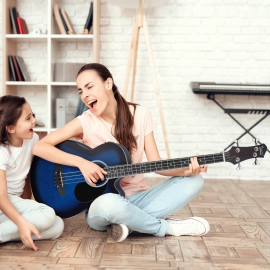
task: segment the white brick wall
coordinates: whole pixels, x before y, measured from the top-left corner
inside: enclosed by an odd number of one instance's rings
[[[189,85],[191,81],[211,81],[219,83],[241,83],[270,84],[270,2],[266,0],[258,0],[254,1],[246,0],[170,0],[167,5],[146,11],[147,20],[160,89],[170,149],[172,157],[182,157],[197,154],[203,154],[216,153],[222,150],[244,131],[217,106],[204,95],[194,95]],[[114,6],[107,0],[101,0],[101,46],[100,50],[101,60],[111,71],[120,91],[123,87],[135,11]],[[156,124],[155,136],[162,155],[166,159],[166,154],[162,136],[157,106],[147,54],[143,30],[140,35],[135,96],[135,101],[149,108]],[[234,166],[228,163],[223,163],[210,165],[206,177],[218,179],[270,180],[270,154],[266,153],[265,158],[260,160],[260,166],[252,166],[253,160],[242,162],[242,170],[236,170]],[[270,109],[270,96],[217,96],[217,100],[226,108],[253,108]],[[86,15],[81,13],[88,13],[88,1],[83,0],[74,2],[65,0],[67,13],[72,15],[76,27],[84,22]],[[270,116],[250,132],[270,147]],[[81,60],[82,54],[86,56],[80,48],[76,46],[64,55],[58,55],[69,62]],[[262,116],[259,115],[234,115],[247,129]],[[240,145],[253,145],[251,137],[247,135],[240,141]],[[80,6],[87,6],[84,10]]]

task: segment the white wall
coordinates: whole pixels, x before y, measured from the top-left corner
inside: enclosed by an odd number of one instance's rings
[[[270,2],[266,0],[253,1],[249,0],[169,0],[167,5],[146,11],[147,19],[160,90],[168,137],[171,157],[182,157],[197,154],[207,154],[220,152],[244,131],[213,102],[207,99],[205,95],[195,95],[190,88],[190,81],[207,81],[221,83],[241,83],[270,84]],[[114,6],[107,0],[101,0],[101,62],[110,69],[119,88],[123,87],[135,11]],[[161,130],[158,110],[145,43],[143,29],[140,35],[135,96],[135,101],[149,108],[156,124],[156,137],[162,156],[166,159],[166,154]],[[260,166],[252,166],[253,160],[242,162],[242,170],[237,170],[232,164],[222,163],[210,165],[208,173],[206,177],[219,179],[270,180],[270,154],[266,153],[265,158],[260,160]],[[219,103],[228,108],[247,108],[270,109],[270,96],[225,96],[216,96]],[[265,143],[270,147],[270,116],[251,131],[261,142]],[[252,126],[262,115],[233,115],[247,128]],[[240,142],[240,146],[253,145],[251,137],[247,135]],[[74,54],[69,54],[71,58],[76,58]]]

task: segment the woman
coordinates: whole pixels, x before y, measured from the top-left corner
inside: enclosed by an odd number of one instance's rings
[[[52,162],[78,167],[90,185],[96,186],[97,181],[102,181],[106,175],[106,171],[95,163],[62,151],[54,146],[72,137],[81,137],[84,143],[92,148],[109,141],[122,144],[128,149],[134,164],[142,161],[144,151],[148,161],[156,161],[161,159],[155,142],[151,118],[147,110],[140,106],[126,101],[120,94],[108,69],[101,64],[93,63],[84,66],[79,70],[76,80],[79,95],[84,103],[89,109],[81,115],[71,121],[62,128],[46,136],[34,148],[34,154]],[[130,231],[134,231],[151,234],[158,236],[171,235],[177,236],[184,235],[203,235],[209,231],[209,224],[205,219],[197,217],[181,220],[164,219],[167,215],[184,206],[197,195],[203,185],[203,179],[197,174],[207,171],[207,167],[200,167],[195,156],[191,161],[188,168],[163,171],[158,174],[172,177],[156,187],[150,188],[144,183],[143,175],[136,175],[132,177],[125,177],[121,182],[121,186],[125,193],[125,197],[112,193],[103,194],[93,201],[89,209],[87,217],[87,222],[91,228],[102,231],[110,228],[112,236],[117,242],[123,241],[128,235]]]

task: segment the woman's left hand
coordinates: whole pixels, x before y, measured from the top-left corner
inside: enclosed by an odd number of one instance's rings
[[[188,165],[190,166],[184,170],[184,176],[198,175],[198,174],[203,172],[207,172],[208,166],[200,166],[197,160],[197,157],[193,157],[189,160],[192,162]]]

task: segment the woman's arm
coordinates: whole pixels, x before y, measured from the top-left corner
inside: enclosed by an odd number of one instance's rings
[[[43,138],[34,146],[33,150],[33,154],[37,156],[41,157],[52,162],[65,165],[78,167],[84,176],[84,178],[88,181],[90,185],[94,185],[99,179],[104,180],[104,175],[106,172],[100,167],[94,163],[75,155],[67,153],[54,146],[66,140],[82,135],[83,131],[80,121],[76,118],[69,122],[62,128],[49,134]]]
[[[33,233],[38,237],[40,237],[40,233],[38,231],[34,226],[21,216],[19,212],[18,212],[10,201],[8,197],[7,189],[6,174],[4,170],[0,170],[0,210],[14,223],[18,226],[19,232],[20,237],[22,241],[27,247],[37,251],[38,249],[33,242],[31,234]]]
[[[197,161],[197,157],[193,157],[195,158],[191,158],[191,162],[187,168],[182,168],[163,171],[157,172],[159,174],[165,176],[185,176],[196,175],[202,172],[206,172],[207,170],[207,166],[201,167],[200,166]],[[145,151],[148,161],[156,161],[161,160],[161,159],[156,143],[153,132],[151,132],[151,133],[145,136]]]
[[[61,151],[54,146],[64,141],[80,135],[82,134],[82,128],[79,120],[76,118],[67,124],[62,128],[47,135],[34,145],[33,150],[33,154],[48,160],[52,162],[73,166],[77,166],[80,161],[80,157]]]

